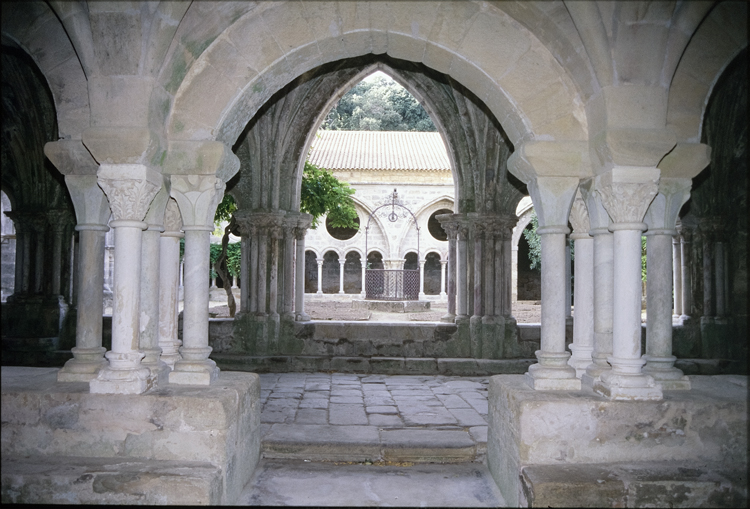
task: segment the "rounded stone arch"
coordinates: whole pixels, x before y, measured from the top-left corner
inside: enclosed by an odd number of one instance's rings
[[[345,249],[345,256],[349,254],[351,252],[356,252],[362,259],[364,256],[364,250],[360,248],[357,246],[347,246]]]
[[[512,247],[513,251],[517,251],[520,238],[524,230],[530,222],[534,211],[533,205],[524,211],[519,217],[516,225],[513,229],[512,238]]]
[[[189,66],[176,89],[166,128],[169,139],[200,140],[216,139],[232,146],[245,125],[271,96],[300,75],[325,63],[364,55],[385,53],[391,57],[419,63],[450,76],[484,101],[515,145],[524,140],[541,138],[587,140],[586,115],[577,85],[551,52],[533,33],[501,9],[478,2],[441,3],[437,9],[432,4],[370,3],[364,13],[361,5],[348,2],[312,3],[285,2],[250,10],[229,23],[214,40],[206,41],[205,49]],[[164,88],[171,77],[164,71],[160,79]],[[535,79],[526,78],[532,71]]]
[[[80,140],[84,130],[89,127],[91,117],[87,78],[72,44],[61,22],[46,2],[13,2],[4,4],[2,8],[2,46],[15,47],[29,55],[43,75],[47,86],[51,92],[56,113],[58,134],[60,138]],[[33,19],[33,23],[29,26],[28,19]]]
[[[701,143],[705,112],[715,86],[725,70],[743,50],[747,48],[747,24],[748,8],[745,2],[723,1],[714,6],[696,29],[682,55],[670,85],[667,112],[667,125],[673,129],[677,136],[678,142]],[[744,9],[744,15],[738,15],[737,9]]]
[[[454,198],[448,195],[442,195],[428,202],[418,209],[415,214],[418,220],[425,215],[428,217],[436,210],[443,208],[449,208],[454,210],[455,202]]]

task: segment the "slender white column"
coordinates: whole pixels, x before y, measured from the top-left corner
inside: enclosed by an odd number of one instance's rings
[[[530,366],[526,375],[528,383],[536,390],[580,390],[580,380],[576,378],[576,370],[567,364],[571,353],[565,351],[565,243],[569,228],[560,226],[547,226],[538,229],[541,241],[542,302],[541,315],[541,349],[535,353],[539,362]]]
[[[257,314],[264,315],[268,313],[267,292],[268,286],[268,254],[269,232],[267,228],[261,228],[259,232],[257,278]]]
[[[679,233],[672,238],[672,251],[673,295],[673,317],[678,318],[683,314],[682,293],[682,270],[680,233]]]
[[[592,354],[592,362],[586,369],[586,373],[582,374],[582,383],[590,387],[599,379],[602,373],[612,369],[607,360],[612,354],[612,344],[614,283],[614,253],[613,234],[606,228],[598,228],[589,231],[593,238],[594,260],[593,272],[594,282],[594,348]]]
[[[365,260],[361,260],[361,289],[360,296],[362,299],[366,298],[366,258]]]
[[[162,350],[161,360],[173,370],[176,361],[181,359],[179,348],[182,343],[178,338],[178,293],[180,258],[179,254],[180,246],[179,240],[183,235],[179,230],[181,226],[176,204],[171,201],[175,210],[170,212],[178,214],[175,220],[179,223],[170,225],[170,219],[165,219],[165,225],[166,231],[160,236],[159,273],[159,346]],[[172,207],[168,206],[168,214]]]
[[[183,346],[179,349],[182,359],[175,362],[174,369],[169,374],[169,382],[176,384],[209,385],[219,376],[219,370],[214,361],[208,358],[213,348],[209,347],[208,324],[209,294],[206,290],[206,274],[210,261],[210,234],[213,229],[213,220],[217,206],[223,195],[225,187],[224,181],[213,175],[171,175],[171,195],[177,203],[183,220],[183,230],[185,234],[184,279]]]
[[[159,317],[160,289],[159,281],[161,232],[164,226],[160,225],[149,225],[148,229],[142,233],[141,264],[140,320],[140,337],[139,342],[140,348],[145,354],[141,365],[150,369],[152,377],[164,376],[168,373],[167,365],[160,360],[161,350],[159,343]]]
[[[106,350],[102,345],[103,288],[104,276],[105,236],[109,229],[106,223],[111,214],[107,197],[99,186],[96,175],[66,175],[65,181],[75,208],[78,225],[76,229],[79,233],[79,244],[76,270],[77,284],[77,302],[76,345],[72,350],[73,356],[58,373],[58,381],[63,382],[73,381],[88,382],[97,376],[98,372],[108,364],[103,355]]]
[[[484,230],[479,218],[475,218],[473,226],[474,236],[474,259],[473,282],[473,305],[472,316],[478,319],[483,316],[483,290],[482,286],[483,282],[483,242]]]
[[[316,293],[318,294],[322,294],[323,293],[322,288],[322,269],[324,261],[324,259],[320,258],[316,258],[317,265],[318,269],[317,274],[318,288]]]
[[[345,262],[345,258],[339,258],[339,294],[344,294],[344,274]]]
[[[447,313],[441,318],[441,322],[446,322],[450,323],[455,321],[456,313],[456,269],[457,251],[456,240],[458,232],[458,224],[456,214],[444,214],[436,216],[447,235],[449,243],[447,261]]]
[[[684,321],[690,318],[692,310],[692,275],[691,271],[692,263],[692,254],[691,249],[692,231],[683,228],[681,247],[681,262],[682,284],[682,304],[683,310],[681,318]]]
[[[564,310],[566,319],[571,318],[572,296],[571,266],[572,262],[569,240],[566,237],[565,244],[565,291]]]
[[[590,222],[582,194],[579,190],[573,203],[570,214],[569,221],[572,225],[574,230],[570,237],[575,242],[575,303],[573,343],[569,347],[572,353],[568,364],[576,369],[577,378],[581,378],[592,361],[592,355],[594,343],[594,310],[593,306],[594,292],[593,268],[594,260],[594,240],[588,233],[590,226]],[[566,258],[570,254],[566,251]]]
[[[613,368],[601,374],[600,382],[594,384],[594,391],[615,400],[660,400],[662,396],[661,386],[657,385],[652,377],[643,373],[642,368],[646,361],[641,358],[641,234],[647,227],[645,223],[614,223],[610,228],[614,234],[614,274],[617,287],[614,293],[613,340],[613,355],[607,359]]]
[[[642,371],[648,374],[661,384],[663,390],[690,390],[690,382],[680,369],[674,368],[676,357],[672,355],[672,324],[671,301],[672,279],[670,251],[674,230],[656,229],[647,231],[647,326],[646,353],[643,357],[647,362]]]
[[[142,220],[145,216],[149,205],[163,185],[163,176],[143,165],[135,164],[101,165],[97,172],[99,185],[107,195],[115,220],[110,223],[115,237],[112,330],[112,349],[104,355],[110,364],[100,371],[96,378],[89,382],[91,393],[101,393],[140,394],[151,388],[150,370],[140,365],[144,354],[139,348],[140,278],[141,270],[141,244],[142,230],[148,226]]]
[[[424,291],[424,268],[426,260],[422,259],[424,260],[419,260],[420,280],[419,292],[418,296],[419,300],[424,300],[426,297]]]
[[[305,313],[304,306],[305,267],[306,260],[305,251],[305,237],[307,229],[309,226],[308,217],[301,219],[295,231],[296,249],[295,300],[295,317],[297,321],[309,321],[310,317]]]
[[[714,260],[715,266],[715,291],[716,313],[716,318],[722,318],[726,315],[725,302],[725,294],[724,285],[725,281],[724,252],[724,243],[720,240],[714,243],[715,251],[715,256]]]
[[[447,298],[446,287],[446,270],[447,260],[440,260],[441,268],[441,286],[440,295],[441,299]]]
[[[101,393],[139,394],[149,389],[150,369],[142,367],[141,363],[144,353],[138,350],[139,342],[140,281],[139,277],[141,266],[141,232],[147,226],[145,222],[128,220],[114,220],[110,224],[114,230],[115,239],[112,335],[112,349],[105,354],[110,365],[100,371],[97,377],[90,381],[90,393]]]

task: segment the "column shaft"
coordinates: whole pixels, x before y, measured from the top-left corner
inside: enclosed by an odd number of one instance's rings
[[[484,314],[483,309],[483,293],[482,289],[483,281],[483,269],[482,265],[483,257],[483,243],[482,234],[475,230],[474,249],[473,293],[473,316],[481,317]]]
[[[586,369],[586,373],[582,375],[582,383],[592,387],[599,379],[602,373],[611,369],[607,359],[612,353],[613,306],[614,290],[614,235],[605,228],[592,229],[590,233],[593,237],[594,257],[593,275],[594,279],[594,300],[593,304],[594,312],[594,346],[592,354],[592,363]]]
[[[468,288],[467,271],[468,273],[467,259],[468,255],[466,235],[461,234],[457,241],[458,245],[457,276],[457,318],[468,318]]]
[[[502,256],[503,272],[503,277],[497,284],[502,288],[503,294],[503,314],[506,318],[512,316],[512,287],[511,283],[512,265],[512,240],[510,236],[510,232],[506,232],[503,239],[503,252]]]
[[[249,278],[250,285],[249,292],[249,311],[256,314],[259,310],[258,296],[259,274],[259,268],[258,264],[259,256],[259,249],[260,233],[257,228],[251,229],[250,271]]]
[[[317,265],[317,283],[318,281],[317,290],[316,294],[322,294],[322,269],[324,260],[320,258],[316,259]]]
[[[716,317],[724,317],[726,313],[724,284],[725,280],[724,253],[724,243],[718,240],[715,244],[715,256],[714,260],[715,268],[715,289]]]
[[[693,236],[688,233],[684,233],[681,244],[681,261],[682,283],[682,294],[683,320],[690,317],[692,310],[692,275],[691,270],[692,260],[691,245],[689,237]]]
[[[587,234],[574,234],[570,236],[575,241],[575,286],[574,340],[570,347],[572,354],[568,363],[576,369],[578,379],[586,372],[586,368],[591,364],[594,344],[594,240]]]
[[[703,319],[710,319],[714,317],[713,296],[713,257],[714,251],[711,240],[708,236],[704,234],[703,245],[703,268],[704,300]]]
[[[267,294],[268,276],[268,264],[267,260],[268,254],[268,245],[269,237],[267,229],[263,229],[259,233],[258,260],[257,279],[257,314],[268,314]]]
[[[278,296],[279,266],[279,245],[278,232],[274,230],[269,237],[270,245],[270,262],[269,289],[269,298],[268,313],[274,317],[278,317]]]
[[[505,308],[503,287],[500,283],[505,277],[504,271],[503,254],[503,242],[502,234],[498,234],[495,236],[494,249],[495,279],[494,290],[494,314],[497,316],[502,316]]]
[[[182,343],[178,338],[178,293],[180,260],[179,254],[181,233],[176,232],[170,232],[160,236],[159,265],[159,339],[158,344],[162,351],[161,360],[172,369],[176,362],[181,359],[179,348]]]
[[[285,228],[284,233],[284,242],[283,287],[283,314],[289,319],[293,319],[294,313],[294,241],[293,230],[290,228]]]
[[[675,358],[672,353],[672,271],[673,260],[670,251],[674,231],[666,230],[647,231],[647,327],[646,350],[644,358],[647,362],[643,369],[643,373],[647,373],[662,385],[663,390],[690,389],[690,383],[680,370],[674,367]]]
[[[451,321],[455,318],[456,312],[456,275],[457,247],[456,245],[457,241],[455,237],[451,238],[449,236],[449,253],[447,262],[448,264],[448,282],[447,296],[448,300],[447,307],[447,317],[443,317]]]
[[[345,259],[339,259],[339,294],[344,294],[344,277]]]
[[[159,276],[160,262],[161,226],[151,226],[142,233],[141,261],[140,322],[140,332],[139,347],[145,354],[142,364],[150,369],[155,377],[166,366],[160,359],[161,349],[159,345],[159,311],[160,293]]]
[[[672,263],[673,285],[673,291],[674,295],[673,300],[673,313],[677,318],[683,314],[682,291],[682,269],[680,238],[679,234],[672,238]]]
[[[240,279],[241,277],[240,292],[240,311],[246,312],[250,309],[251,287],[250,278],[248,272],[254,272],[250,266],[251,239],[248,233],[243,231],[241,238],[241,261],[240,265],[241,269]]]
[[[491,228],[485,233],[484,248],[484,259],[483,263],[484,271],[483,279],[484,289],[484,316],[492,316],[495,314],[494,303],[495,281],[494,238],[494,233]]]
[[[442,260],[440,261],[441,267],[441,285],[440,296],[443,297],[447,297],[446,286],[446,270],[447,260]]]
[[[309,321],[310,317],[305,313],[304,306],[305,269],[306,258],[305,253],[305,240],[304,231],[296,236],[296,263],[295,286],[295,313],[297,321]]]

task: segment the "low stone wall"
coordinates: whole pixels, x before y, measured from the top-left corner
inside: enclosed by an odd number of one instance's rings
[[[700,472],[711,471],[705,464],[722,465],[728,471],[747,472],[747,377],[735,376],[691,376],[692,390],[666,392],[663,402],[611,402],[586,387],[580,391],[534,391],[527,384],[523,375],[492,376],[489,389],[488,467],[509,506],[536,506],[534,485],[552,482],[556,476],[574,476],[568,467],[595,466],[605,474],[583,475],[577,488],[568,494],[576,499],[557,498],[556,506],[576,506],[583,502],[582,491],[592,495],[591,506],[610,506],[609,499],[618,499],[600,486],[615,479],[605,472],[624,468],[634,472],[632,478],[645,469],[655,468],[650,477],[659,481],[654,491],[690,493],[692,483]],[[659,469],[658,462],[678,462],[687,467],[669,477],[669,470]],[[645,498],[641,506],[658,506],[663,500]],[[713,503],[719,503],[722,488],[719,484],[714,490],[718,494]],[[690,501],[674,499],[673,504],[687,506]],[[731,487],[742,498],[743,485]],[[747,478],[743,481],[745,504],[747,497]],[[525,483],[521,474],[530,471]],[[548,466],[552,473],[536,467]],[[596,498],[597,493],[606,498]]]
[[[193,503],[227,504],[235,503],[254,470],[260,456],[260,379],[256,374],[222,372],[216,383],[206,387],[166,385],[140,395],[89,394],[88,383],[57,383],[57,369],[2,367],[2,502],[27,503],[47,503],[76,500],[87,503],[190,503],[174,480],[175,471],[198,468],[204,472],[204,489]],[[121,468],[131,468],[130,477],[110,478]],[[79,489],[81,482],[90,487],[82,494]],[[38,486],[31,490],[22,486]]]

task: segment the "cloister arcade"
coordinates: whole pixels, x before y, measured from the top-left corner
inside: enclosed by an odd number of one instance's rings
[[[207,269],[214,211],[225,192],[235,197],[242,247],[241,304],[232,326],[238,356],[302,356],[309,319],[303,307],[310,216],[299,211],[303,160],[327,111],[355,83],[379,68],[389,74],[423,104],[444,140],[453,172],[454,202],[450,213],[435,216],[447,234],[447,251],[431,251],[447,261],[445,289],[449,320],[467,359],[520,358],[523,348],[512,313],[513,230],[519,201],[529,194],[538,218],[541,241],[541,339],[524,379],[531,398],[564,393],[569,401],[641,404],[632,414],[669,404],[670,394],[691,392],[691,381],[676,365],[677,357],[721,359],[745,374],[747,349],[747,3],[728,1],[360,2],[3,2],[2,7],[3,118],[2,189],[9,197],[16,238],[15,291],[2,306],[3,361],[12,349],[33,363],[64,344],[72,353],[56,379],[89,383],[87,395],[144,396],[160,385],[209,392],[221,375],[209,344]],[[111,229],[115,240],[111,347],[102,342],[104,235]],[[576,242],[574,344],[566,347],[566,247],[568,236]],[[648,236],[648,320],[643,344],[641,320],[641,235]],[[673,342],[673,288],[682,296],[681,310],[693,325],[690,341]],[[180,338],[177,312],[180,238],[184,238],[184,308]],[[323,247],[314,256],[330,264],[338,257],[356,266],[352,252]],[[384,266],[409,253],[379,252]],[[520,477],[517,467],[502,467],[513,487]],[[666,453],[643,445],[638,459]],[[232,501],[234,481],[227,481],[223,500]],[[678,256],[683,272],[673,278],[671,267]],[[507,502],[517,504],[518,489],[512,488]],[[500,458],[490,444],[487,457]]]

